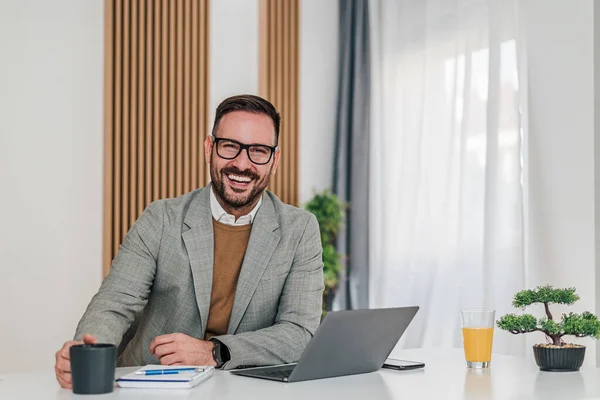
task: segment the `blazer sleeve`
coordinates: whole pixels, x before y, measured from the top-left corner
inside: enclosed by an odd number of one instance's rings
[[[303,232],[281,294],[275,324],[270,327],[251,332],[246,332],[233,335],[223,335],[214,337],[227,346],[230,352],[231,360],[224,365],[224,369],[231,369],[243,365],[266,365],[288,363],[297,361],[318,327],[322,313],[322,296],[324,288],[322,250],[319,227],[316,218],[310,214]]]
[[[110,272],[103,281],[98,292],[92,299],[80,321],[76,330],[75,339],[80,341],[83,334],[88,333],[97,337],[100,342],[109,343],[119,345],[126,331],[146,305],[155,276],[158,254],[162,236],[164,220],[163,205],[158,201],[149,205],[128,232],[112,264]]]

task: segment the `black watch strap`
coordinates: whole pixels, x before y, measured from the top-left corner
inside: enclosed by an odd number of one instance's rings
[[[228,347],[220,341],[211,337],[210,341],[214,343],[214,346],[212,352],[213,358],[216,364],[216,368],[221,368],[224,364],[230,360],[230,353]]]

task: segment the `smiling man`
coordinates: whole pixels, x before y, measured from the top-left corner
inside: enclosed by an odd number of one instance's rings
[[[277,146],[281,118],[272,104],[258,96],[242,95],[226,99],[217,108],[212,134],[205,140],[205,153],[212,181],[208,186],[174,199],[163,199],[150,204],[127,234],[112,264],[111,271],[90,303],[77,328],[75,340],[66,342],[56,354],[55,374],[63,388],[71,388],[69,348],[76,343],[113,343],[119,347],[118,366],[154,364],[173,365],[211,365],[229,369],[244,365],[267,365],[297,361],[319,324],[323,288],[322,251],[318,223],[311,214],[283,203],[266,189],[279,164],[280,152]]]

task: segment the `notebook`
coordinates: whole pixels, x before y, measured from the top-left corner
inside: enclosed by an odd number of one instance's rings
[[[123,376],[116,380],[119,387],[126,388],[191,388],[201,383],[211,377],[214,372],[214,367],[210,366],[172,366],[150,365],[139,369],[132,373]],[[175,374],[159,375],[149,375],[137,374],[136,371],[157,370],[180,369],[183,368],[196,368],[196,371],[187,372]]]

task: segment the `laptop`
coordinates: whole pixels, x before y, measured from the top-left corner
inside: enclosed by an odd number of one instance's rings
[[[229,373],[243,376],[285,382],[294,382],[373,372],[380,369],[419,309],[415,307],[354,310],[328,312],[297,363],[233,370]]]

